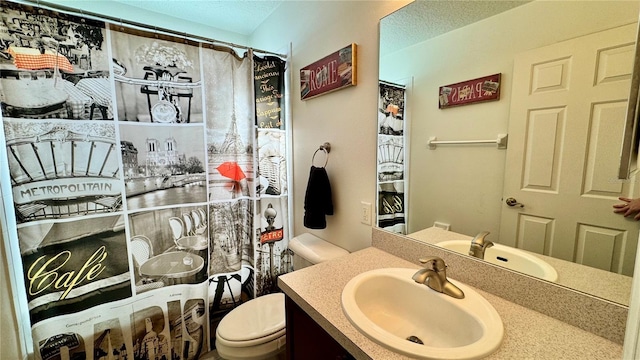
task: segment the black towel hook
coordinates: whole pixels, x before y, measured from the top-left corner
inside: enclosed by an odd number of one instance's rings
[[[312,166],[313,164],[318,151],[324,151],[325,155],[325,162],[323,166],[321,167],[326,167],[326,166],[328,162],[329,155],[331,148],[331,146],[329,142],[325,142],[324,144],[320,145],[318,149],[314,152],[312,159]]]

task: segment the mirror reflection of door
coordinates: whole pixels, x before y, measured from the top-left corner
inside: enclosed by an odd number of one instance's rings
[[[617,180],[621,141],[623,133],[635,48],[636,24],[631,24],[521,53],[515,58],[509,128],[509,147],[507,151],[503,199],[514,198],[525,207],[503,205],[500,238],[501,243],[539,253],[626,275],[633,275],[639,223],[612,212],[611,203],[620,196],[633,198],[639,196],[640,190],[635,184],[635,174],[628,180]]]

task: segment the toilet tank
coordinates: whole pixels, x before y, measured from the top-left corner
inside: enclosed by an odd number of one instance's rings
[[[349,254],[349,252],[318,237],[309,233],[303,233],[290,240],[289,247],[294,253],[293,262],[293,268],[296,270],[333,259]]]

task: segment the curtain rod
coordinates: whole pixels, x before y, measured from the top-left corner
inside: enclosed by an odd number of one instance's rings
[[[388,85],[398,87],[404,89],[407,87],[404,85],[398,84],[391,82],[383,80],[379,80],[379,82]]]
[[[109,22],[115,25],[124,25],[150,31],[157,33],[160,32],[168,35],[209,43],[215,45],[222,45],[234,48],[239,48],[269,55],[274,55],[286,59],[287,55],[249,47],[245,45],[241,45],[209,38],[197,35],[189,34],[185,32],[181,33],[176,31],[157,27],[106,15],[89,12],[63,5],[51,3],[45,1],[23,0],[10,0],[18,3],[48,10],[59,11],[81,17],[91,18],[94,20]]]

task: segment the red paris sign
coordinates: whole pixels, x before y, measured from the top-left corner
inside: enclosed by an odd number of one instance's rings
[[[484,77],[444,86],[439,87],[439,109],[486,101],[499,100],[500,92],[500,85],[501,73]]]
[[[283,240],[284,236],[284,232],[282,228],[278,229],[275,229],[270,231],[266,231],[260,235],[260,243],[262,244],[274,242],[278,241]]]
[[[356,85],[356,53],[357,45],[353,43],[305,67],[300,70],[300,83],[301,99],[303,100],[347,87]]]

